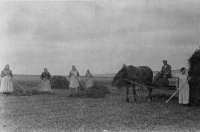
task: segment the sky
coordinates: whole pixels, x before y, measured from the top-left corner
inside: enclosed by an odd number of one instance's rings
[[[52,75],[68,75],[71,69],[74,64],[81,75],[85,75],[87,69],[90,69],[91,73],[95,74],[116,73],[122,68],[123,64],[137,66],[148,66],[153,70],[160,70],[163,64],[161,60],[167,60],[173,69],[179,69],[184,66],[188,69],[188,59],[191,55],[200,45],[200,1],[196,0],[83,0],[81,1],[77,0],[73,1],[0,1],[0,70],[4,70],[3,69],[7,63],[14,74],[40,75],[46,67]]]

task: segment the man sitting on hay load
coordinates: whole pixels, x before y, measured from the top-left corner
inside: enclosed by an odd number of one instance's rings
[[[161,83],[165,86],[168,86],[169,85],[169,81],[168,78],[172,78],[171,69],[171,67],[168,63],[167,65],[167,60],[163,60],[163,64],[164,64],[162,67],[161,71],[155,76],[152,84],[155,85],[160,78],[163,78],[163,82]]]

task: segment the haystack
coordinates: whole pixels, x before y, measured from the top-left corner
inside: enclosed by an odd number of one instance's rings
[[[200,106],[200,49],[197,49],[188,60],[189,65],[189,67],[190,65],[188,74],[191,78],[190,82],[189,80],[190,90],[190,102],[189,100],[190,105]]]
[[[53,76],[50,80],[51,84],[51,88],[54,89],[69,89],[69,81],[65,78],[67,77],[61,76]]]
[[[78,92],[78,93],[74,95],[74,97],[87,98],[85,97],[94,98],[101,98],[105,97],[106,94],[110,93],[110,92],[106,86],[100,85],[93,85],[93,86],[85,90],[82,90]]]

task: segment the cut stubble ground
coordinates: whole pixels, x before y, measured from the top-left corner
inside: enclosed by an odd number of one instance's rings
[[[133,103],[133,94],[130,92],[130,97],[131,103],[125,103],[125,89],[119,89],[108,86],[111,93],[106,95],[105,98],[84,98],[68,97],[69,94],[69,90],[63,89],[52,89],[53,94],[49,94],[26,96],[0,96],[0,112],[1,119],[0,122],[0,131],[4,132],[20,132],[24,131],[31,132],[46,132],[83,131],[128,131],[196,131],[200,130],[200,109],[196,107],[182,107],[178,104],[177,97],[166,104],[165,101],[169,98],[162,96],[162,97],[154,95],[153,102],[148,102],[148,98],[140,98],[137,103]]]

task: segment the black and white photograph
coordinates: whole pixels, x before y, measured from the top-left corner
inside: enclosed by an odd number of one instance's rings
[[[0,132],[185,132],[200,132],[200,0],[62,0],[58,1],[54,0],[41,1],[37,0],[0,0],[0,70],[1,74],[0,81]]]

